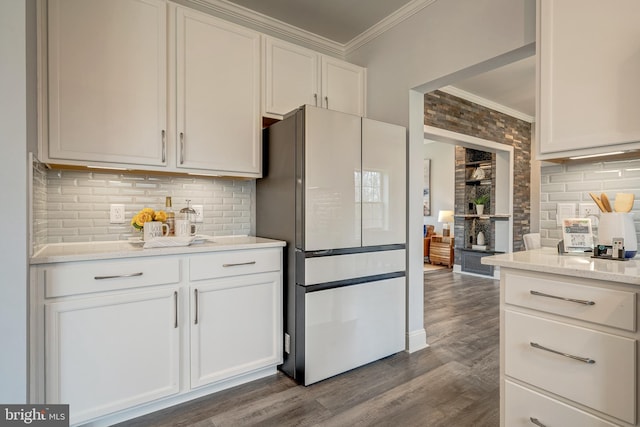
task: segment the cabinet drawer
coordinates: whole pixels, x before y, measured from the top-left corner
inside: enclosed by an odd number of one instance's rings
[[[55,265],[44,267],[45,298],[47,298],[139,287],[176,283],[180,282],[180,261],[176,258],[160,258],[146,259],[136,258],[113,261],[97,261],[70,263],[62,265]]]
[[[636,298],[635,293],[575,284],[566,282],[522,275],[506,271],[505,278],[505,299],[506,303],[534,309],[582,320],[632,331],[636,331]]]
[[[505,310],[505,374],[541,388],[630,423],[635,423],[636,379],[636,344],[634,340]],[[555,351],[583,358],[591,359],[594,363],[589,363],[539,348],[535,348],[532,343]]]
[[[189,267],[189,279],[193,281],[224,277],[280,270],[282,249],[280,248],[274,248],[270,249],[230,251],[199,255],[195,255],[191,257]]]
[[[532,419],[536,419],[541,424],[547,426],[569,426],[592,427],[615,427],[615,425],[594,416],[571,406],[508,381],[505,381],[505,408],[504,425],[511,427],[530,427],[534,425]]]

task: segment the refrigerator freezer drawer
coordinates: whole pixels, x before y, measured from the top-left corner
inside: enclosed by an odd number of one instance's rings
[[[304,384],[308,385],[401,351],[405,349],[405,278],[401,277],[322,291],[306,293],[305,298],[306,313],[305,332],[305,367]]]
[[[349,254],[309,258],[305,259],[305,278],[304,285],[307,286],[321,283],[325,283],[344,280],[361,277],[377,275],[396,272],[405,271],[406,259],[405,249],[392,250]]]

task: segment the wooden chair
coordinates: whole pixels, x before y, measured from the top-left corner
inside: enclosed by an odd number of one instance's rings
[[[427,262],[429,258],[429,254],[431,237],[435,234],[435,229],[433,225],[427,225],[426,230],[426,236],[424,236],[424,244],[423,257],[425,262]]]

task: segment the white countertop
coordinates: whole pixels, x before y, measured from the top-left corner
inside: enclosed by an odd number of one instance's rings
[[[584,278],[640,285],[640,261],[638,257],[625,261],[606,260],[591,258],[591,253],[579,254],[569,254],[559,255],[556,248],[544,248],[532,250],[482,257],[482,263],[501,267],[565,275]]]
[[[208,252],[275,247],[284,247],[287,242],[251,236],[220,236],[212,237],[208,236],[200,243],[195,243],[188,246],[181,246],[144,249],[141,242],[115,241],[76,243],[59,243],[46,245],[33,255],[30,261],[31,265],[64,262],[122,258],[165,255],[188,254]]]

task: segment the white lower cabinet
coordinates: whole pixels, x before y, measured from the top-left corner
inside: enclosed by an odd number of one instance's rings
[[[167,288],[139,291],[132,291],[50,303],[45,303],[46,392],[46,403],[62,403],[70,405],[70,422],[73,424],[179,392],[179,331],[177,321],[178,287]]]
[[[636,426],[638,399],[637,389],[638,379],[636,292],[634,287],[607,282],[505,268],[501,268],[501,373],[501,427],[526,426]]]
[[[554,426],[605,427],[615,427],[615,425],[557,400],[526,388],[507,380],[505,386],[506,396],[505,425],[511,427]]]
[[[32,398],[33,403],[69,404],[71,426],[89,422],[107,425],[249,381],[276,372],[277,365],[282,363],[282,247],[270,247],[194,254],[46,264],[31,267],[34,280],[33,300],[32,375],[36,376]]]
[[[191,343],[191,387],[197,387],[273,364],[280,364],[282,360],[282,337],[279,311],[281,296],[281,283],[280,274],[273,272],[236,278],[221,279],[208,281],[192,286],[191,293],[192,302]]]

